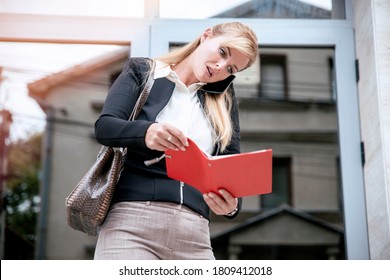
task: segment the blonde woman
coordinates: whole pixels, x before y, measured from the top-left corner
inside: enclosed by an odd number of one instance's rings
[[[147,100],[137,120],[127,121],[143,86],[144,80],[150,70],[151,59],[143,58],[130,58],[118,78],[111,87],[100,116],[95,125],[96,138],[99,143],[115,147],[127,147],[127,156],[124,169],[115,191],[112,207],[100,229],[94,259],[135,259],[144,260],[167,259],[214,259],[210,241],[209,227],[209,216],[210,208],[215,214],[233,218],[239,213],[241,201],[231,195],[228,191],[221,189],[219,193],[201,193],[193,187],[167,177],[166,172],[165,159],[147,166],[144,161],[160,157],[166,149],[185,150],[188,145],[187,141],[188,137],[205,151],[213,155],[239,153],[240,138],[239,133],[238,107],[234,94],[233,84],[234,74],[247,68],[255,61],[258,54],[258,47],[256,35],[248,26],[238,22],[231,22],[217,25],[207,29],[194,41],[155,60],[154,83]]]

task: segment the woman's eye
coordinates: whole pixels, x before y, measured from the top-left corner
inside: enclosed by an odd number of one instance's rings
[[[233,68],[232,67],[228,67],[228,72],[229,74],[233,74]]]
[[[220,48],[219,51],[222,57],[225,57],[226,55],[226,53],[224,49],[222,48]]]

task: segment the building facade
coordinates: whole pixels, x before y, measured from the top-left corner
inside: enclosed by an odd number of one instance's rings
[[[240,102],[240,116],[243,151],[270,148],[274,149],[274,192],[271,196],[245,197],[242,215],[230,223],[213,216],[211,231],[217,254],[219,258],[287,258],[303,258],[390,259],[389,204],[390,155],[389,88],[388,76],[390,69],[389,65],[390,3],[384,0],[358,1],[346,0],[344,5],[328,15],[316,10],[317,19],[277,19],[245,18],[241,15],[239,20],[251,25],[259,37],[260,51],[259,64],[235,81]],[[5,14],[0,17],[1,24],[7,27],[0,31],[0,38],[13,41],[39,40],[43,41],[68,40],[83,42],[129,43],[131,56],[157,56],[169,50],[172,44],[190,41],[205,28],[226,19],[216,18],[201,20],[158,19],[158,1],[146,1],[146,15],[145,19],[112,20],[101,18],[41,17],[12,14]],[[95,240],[67,228],[64,213],[63,201],[97,152],[92,140],[68,139],[59,135],[52,139],[60,154],[51,154],[46,167],[48,193],[46,209],[41,215],[37,258],[50,259],[90,259]],[[95,95],[93,88],[83,94],[83,102],[76,102],[81,96],[65,94],[70,88],[66,82],[51,89],[43,99],[51,106],[63,105],[71,114],[57,116],[63,119],[92,121],[99,112],[92,110],[90,99]],[[111,64],[103,74],[106,78],[121,67],[120,62]],[[45,20],[57,26],[61,31],[53,35],[45,26]],[[300,238],[286,235],[281,229],[290,227]],[[97,100],[101,102],[107,89],[99,88]],[[83,153],[70,153],[76,146],[83,147]],[[279,6],[279,13],[293,8]],[[297,255],[291,245],[305,254]],[[266,5],[266,1],[249,1],[254,3]],[[71,161],[79,164],[69,170]],[[312,243],[316,250],[305,250]],[[311,232],[310,237],[304,238],[306,232]],[[282,232],[272,239],[274,232]],[[254,254],[259,250],[269,253]],[[282,1],[293,5],[294,1]],[[90,26],[98,27],[91,32]]]

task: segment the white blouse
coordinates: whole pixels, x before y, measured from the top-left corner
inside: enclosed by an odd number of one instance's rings
[[[188,87],[181,81],[179,79],[175,71],[172,70],[169,65],[157,60],[154,77],[155,79],[165,77],[176,84],[171,98],[168,103],[158,115],[156,121],[161,123],[165,122],[170,124],[181,130],[186,136],[192,140],[204,151],[210,154],[213,152],[214,142],[215,138],[212,127],[205,113],[197,95],[197,90],[205,83],[196,83],[192,84]]]

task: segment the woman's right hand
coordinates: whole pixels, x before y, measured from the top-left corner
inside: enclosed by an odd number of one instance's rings
[[[180,130],[173,126],[169,124],[165,123],[152,123],[147,130],[145,137],[145,143],[147,147],[153,150],[164,151],[169,149],[176,150],[181,150],[185,151],[185,149],[188,145],[187,137]]]

